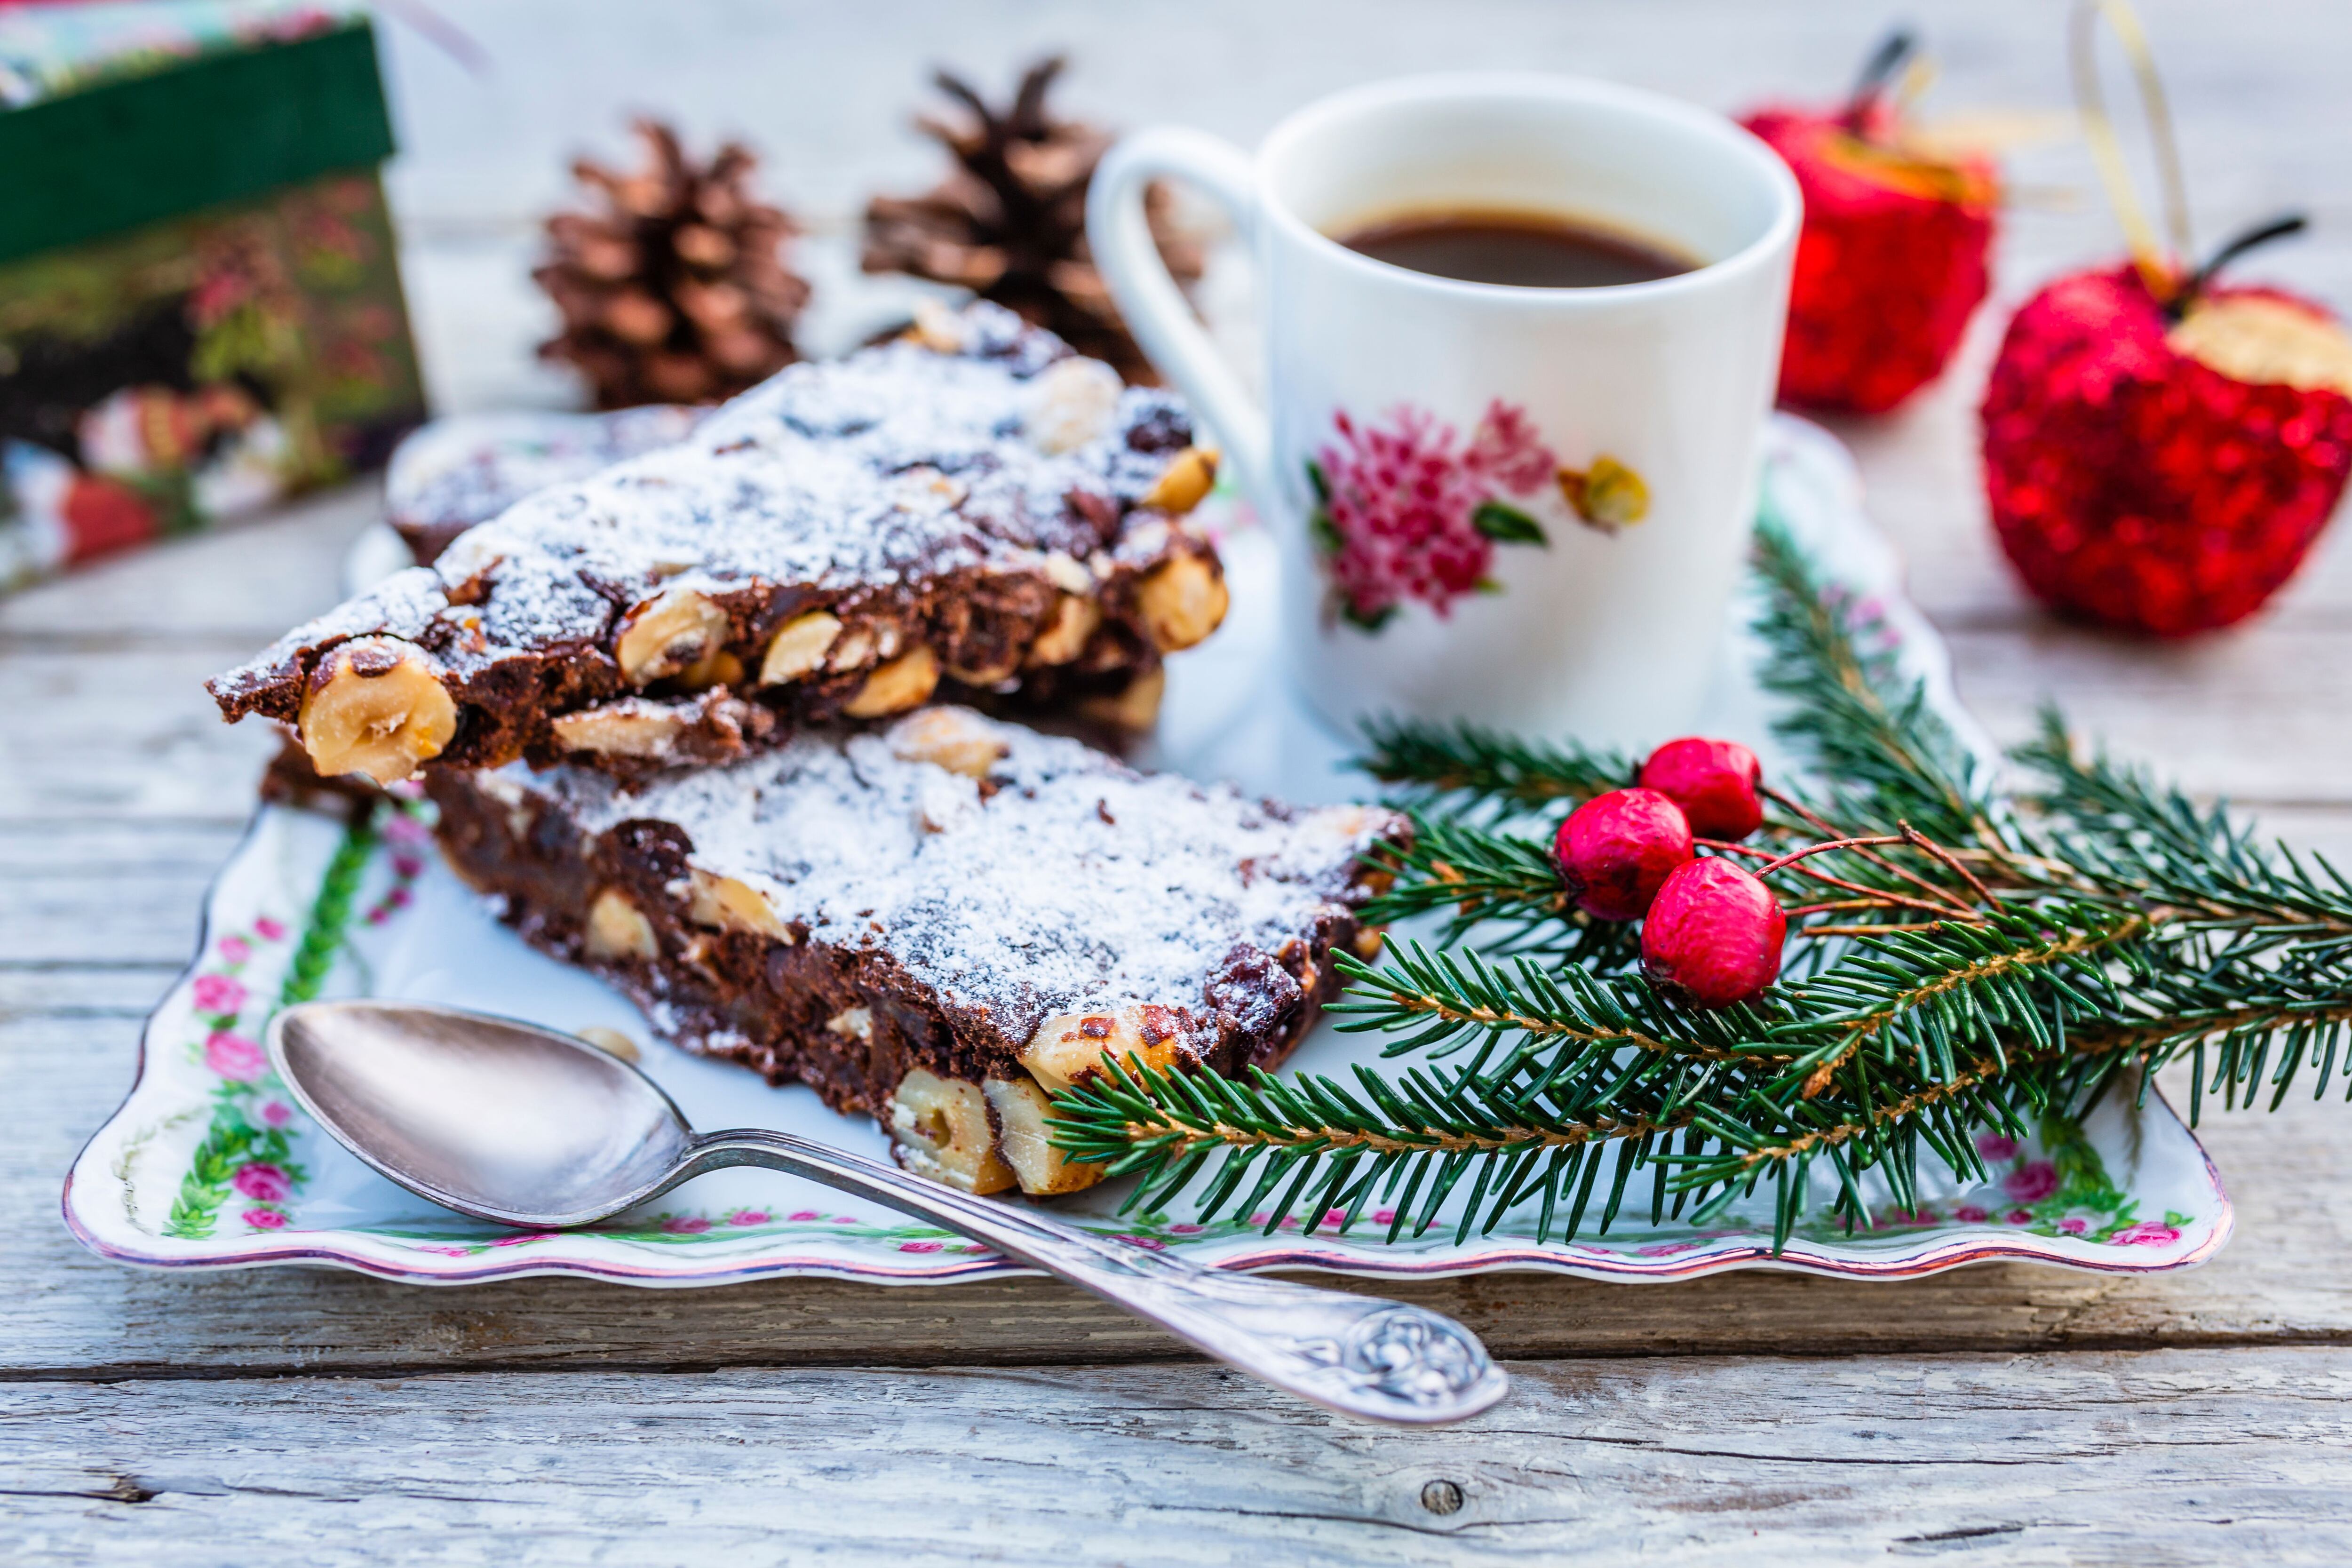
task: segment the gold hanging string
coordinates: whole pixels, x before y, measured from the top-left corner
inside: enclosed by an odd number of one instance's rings
[[[2146,33],[2126,0],[2077,0],[2072,17],[2071,57],[2079,115],[2108,200],[2125,233],[2135,265],[2147,288],[2159,300],[2168,300],[2186,274],[2192,248],[2184,180],[2168,107]],[[2101,88],[2096,56],[2096,26],[2103,18],[2116,37],[2135,80],[2149,128],[2163,200],[2167,234],[2159,239],[2137,191]]]
[[[1916,110],[1916,106],[1936,81],[1938,73],[1935,63],[1924,55],[1914,55],[1887,95],[1898,119],[1907,121]]]

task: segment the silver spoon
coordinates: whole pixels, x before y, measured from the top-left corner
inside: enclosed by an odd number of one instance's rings
[[[510,1020],[425,1005],[362,1000],[302,1004],[278,1013],[266,1031],[269,1058],[301,1106],[334,1138],[381,1175],[436,1204],[488,1221],[541,1230],[580,1226],[619,1214],[709,1170],[748,1164],[785,1171],[910,1212],[1081,1287],[1259,1379],[1342,1414],[1409,1426],[1450,1423],[1486,1410],[1503,1397],[1508,1382],[1475,1336],[1454,1321],[1415,1306],[1222,1270],[1085,1232],[1031,1205],[978,1197],[792,1134],[750,1128],[698,1135],[665,1092],[635,1068],[573,1037]]]

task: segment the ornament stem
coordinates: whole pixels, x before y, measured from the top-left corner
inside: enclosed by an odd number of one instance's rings
[[[2200,267],[2184,280],[2166,307],[2166,314],[2177,321],[2201,291],[2209,285],[2222,267],[2250,251],[2274,241],[2305,231],[2310,226],[2307,215],[2294,213],[2282,216],[2246,230],[2223,244]]]
[[[2144,28],[2126,0],[2078,0],[2073,16],[2070,51],[2079,115],[2105,192],[2144,283],[2159,300],[2168,300],[2178,289],[2183,260],[2192,250],[2185,184],[2168,101]],[[2095,52],[2096,26],[2103,18],[2114,32],[2128,63],[2147,117],[2162,195],[2167,234],[2160,240],[2142,205],[2105,101]]]
[[[1885,94],[1896,70],[1916,53],[1918,39],[1909,27],[1897,26],[1889,31],[1866,59],[1849,95],[1845,118],[1850,129],[1859,132],[1870,107]]]

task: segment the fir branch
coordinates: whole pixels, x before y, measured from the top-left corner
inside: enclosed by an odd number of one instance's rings
[[[1483,937],[1485,949],[1499,957],[1538,948],[1565,962],[1609,969],[1622,968],[1638,959],[1637,933],[1622,922],[1597,921],[1579,910],[1559,878],[1549,840],[1531,839],[1423,811],[1411,814],[1414,832],[1409,847],[1389,853],[1382,865],[1396,879],[1359,910],[1365,923],[1384,924],[1441,911],[1448,917],[1438,941],[1450,946],[1479,925],[1496,927]]]
[[[2267,849],[2221,805],[2204,810],[2176,788],[2159,788],[2143,771],[2119,766],[2099,752],[2084,762],[2060,715],[2045,708],[2037,739],[2013,750],[2012,758],[2047,782],[2021,802],[2038,815],[2040,849],[2046,858],[2066,866],[2079,885],[2137,901],[2176,906],[2189,917],[2221,922],[2255,921],[2283,933],[2352,935],[2352,886],[2322,857],[2314,857],[2316,875],[2284,848]]]
[[[1387,859],[1394,881],[1363,910],[1371,921],[1444,914],[1439,947],[1402,942],[1381,968],[1338,958],[1351,989],[1330,1009],[1342,1029],[1380,1034],[1391,1068],[1338,1079],[1117,1070],[1057,1098],[1056,1144],[1139,1180],[1130,1205],[1149,1207],[1193,1191],[1204,1215],[1244,1212],[1270,1230],[1296,1214],[1347,1227],[1379,1201],[1392,1237],[1456,1213],[1457,1237],[1533,1207],[1538,1238],[1610,1227],[1645,1168],[1651,1211],[1709,1219],[1760,1190],[1769,1197],[1776,1247],[1801,1218],[1815,1170],[1835,1174],[1832,1217],[1866,1222],[1865,1177],[1916,1209],[1923,1160],[1984,1181],[1972,1131],[2063,1124],[2116,1088],[2179,1061],[2193,1072],[2191,1123],[2210,1093],[2235,1107],[2352,1075],[2352,883],[2324,859],[2263,845],[2247,827],[2098,754],[2084,760],[2053,714],[2013,759],[2040,784],[2011,808],[1895,659],[1869,608],[1826,586],[1782,529],[1759,529],[1764,684],[1790,708],[1778,729],[1815,775],[1769,793],[1776,811],[1754,843],[1702,845],[1772,877],[1802,942],[1777,986],[1719,1012],[1686,1007],[1642,975],[1636,926],[1591,921],[1577,910],[1550,860],[1549,835],[1517,830],[1633,776],[1625,759],[1527,743],[1465,726],[1383,725],[1366,767],[1414,802],[1416,842]]]
[[[2044,915],[2001,911],[1979,923],[1940,922],[1917,932],[1870,934],[1858,940],[1853,956],[1802,987],[1790,1005],[1802,1013],[1804,1033],[1834,1030],[1835,1037],[1790,1060],[1789,1076],[1775,1090],[1816,1099],[1867,1048],[1877,1047],[1883,1065],[1898,1056],[1912,1058],[1920,1076],[1933,1082],[1955,1081],[1965,1075],[1956,1058],[1975,1050],[2004,1065],[2014,1043],[2041,1053],[2055,1049],[2072,1029],[2110,1016],[2118,998],[2104,963],[2109,952],[2147,931],[2146,919],[2095,910],[2073,922],[2050,922]],[[1871,1098],[1865,1082],[1855,1087],[1862,1100]]]
[[[1907,817],[1938,838],[1968,843],[1982,824],[1986,801],[1967,749],[1928,701],[1924,683],[1904,679],[1880,623],[1839,589],[1824,582],[1785,528],[1768,512],[1757,529],[1754,561],[1768,594],[1755,626],[1769,649],[1758,670],[1760,685],[1790,705],[1774,730],[1827,784],[1846,823],[1884,828]]]
[[[1363,728],[1369,752],[1357,765],[1381,783],[1400,786],[1408,800],[1433,805],[1441,802],[1457,813],[1479,806],[1503,816],[1538,811],[1562,802],[1573,804],[1634,782],[1638,770],[1632,758],[1612,751],[1591,751],[1572,743],[1554,744],[1528,741],[1467,722],[1446,724],[1402,720],[1377,720]]]
[[[1744,1058],[1767,1048],[1746,1044],[1731,1010],[1711,1014],[1684,1009],[1636,976],[1611,977],[1573,966],[1550,973],[1523,956],[1508,965],[1491,963],[1476,952],[1431,952],[1416,941],[1397,944],[1384,967],[1376,969],[1347,954],[1334,955],[1337,967],[1352,984],[1345,998],[1326,1009],[1346,1032],[1378,1032],[1405,1036],[1384,1048],[1386,1057],[1419,1051],[1442,1059],[1485,1037],[1513,1036],[1615,1050],[1621,1047],[1710,1059]]]
[[[1262,1222],[1268,1234],[1304,1205],[1308,1235],[1338,1213],[1335,1229],[1345,1232],[1376,1194],[1397,1201],[1388,1237],[1425,1233],[1474,1164],[1481,1172],[1456,1233],[1462,1239],[1484,1214],[1488,1232],[1515,1205],[1540,1195],[1548,1235],[1565,1184],[1585,1170],[1585,1193],[1575,1201],[1568,1235],[1580,1224],[1596,1161],[1587,1159],[1592,1145],[1613,1142],[1627,1152],[1648,1147],[1671,1130],[1636,1119],[1601,1115],[1582,1122],[1537,1116],[1475,1083],[1444,1084],[1424,1072],[1389,1080],[1360,1068],[1354,1092],[1332,1078],[1300,1076],[1286,1084],[1259,1070],[1246,1082],[1155,1069],[1132,1058],[1058,1098],[1055,1141],[1074,1159],[1104,1163],[1110,1175],[1142,1175],[1121,1212],[1158,1208],[1193,1182],[1206,1180],[1196,1208],[1205,1221],[1228,1209],[1247,1214],[1279,1186],[1286,1197]],[[1623,1158],[1609,1207],[1613,1211],[1630,1170]]]

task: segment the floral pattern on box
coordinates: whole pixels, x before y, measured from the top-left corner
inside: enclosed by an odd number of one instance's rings
[[[289,495],[381,463],[396,438],[423,417],[423,389],[396,269],[396,243],[378,178],[371,172],[327,175],[269,195],[0,265],[0,297],[13,303],[0,324],[0,390],[15,415],[0,418],[0,590],[101,554],[256,513]]]

